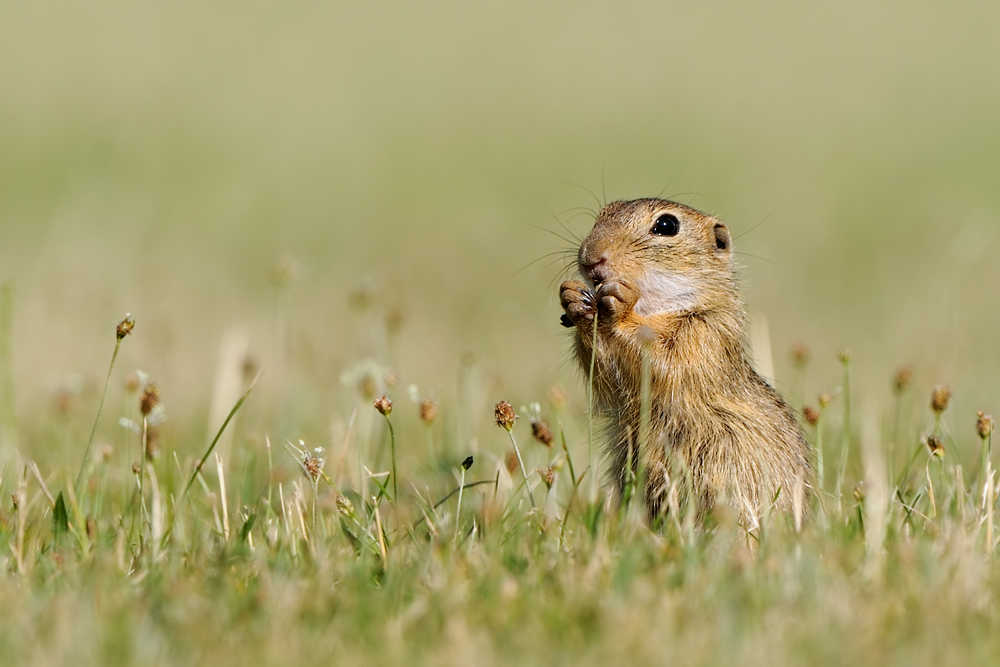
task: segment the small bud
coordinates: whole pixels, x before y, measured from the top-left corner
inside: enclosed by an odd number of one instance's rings
[[[542,444],[547,447],[551,447],[554,441],[554,436],[550,428],[547,423],[541,420],[534,420],[531,424],[533,437]]]
[[[374,401],[374,406],[383,416],[387,417],[391,414],[392,408],[392,401],[383,395],[382,397]]]
[[[14,511],[17,511],[19,507],[19,503],[20,493],[18,492],[13,492],[11,495],[12,507]]]
[[[127,313],[124,319],[117,325],[116,334],[118,340],[122,339],[126,336],[130,334],[135,325],[135,320],[131,317],[131,313]]]
[[[336,498],[336,506],[339,513],[345,517],[352,518],[355,516],[355,511],[352,503],[349,498],[339,493]]]
[[[943,457],[945,453],[945,449],[939,438],[933,434],[926,437],[925,442],[932,456],[939,458]]]
[[[513,450],[509,450],[507,454],[505,460],[505,465],[508,472],[512,474],[516,472],[519,468],[519,461],[516,452]]]
[[[143,393],[140,399],[140,413],[147,418],[152,411],[159,402],[159,387],[154,383],[148,383],[144,389]]]
[[[132,471],[134,475],[139,475],[141,472],[141,468],[139,463],[135,461],[132,465]]]
[[[430,426],[435,422],[437,415],[437,405],[431,398],[425,398],[421,401],[420,408],[420,418],[426,425]]]
[[[549,467],[545,469],[538,469],[537,471],[541,478],[547,489],[551,489],[554,482],[555,474],[553,467]]]
[[[256,375],[259,369],[257,362],[253,356],[249,354],[244,356],[241,368],[244,380],[248,381]]]
[[[851,358],[851,351],[845,348],[838,351],[838,359],[841,363],[846,365],[850,362]]]
[[[803,413],[804,417],[808,423],[812,426],[816,426],[820,419],[821,413],[817,410],[810,406],[804,407]]]
[[[895,389],[897,393],[901,393],[907,389],[912,382],[913,376],[913,372],[912,368],[908,366],[904,366],[897,371],[894,383]]]
[[[863,502],[866,497],[866,485],[864,480],[860,480],[856,485],[853,490],[853,496],[858,503]]]
[[[980,411],[977,414],[977,432],[982,440],[986,440],[991,436],[994,426],[994,420],[992,416],[984,414],[984,412]]]
[[[495,418],[498,426],[510,432],[517,417],[511,404],[506,401],[499,401],[495,407]]]
[[[799,368],[803,368],[808,364],[809,358],[809,349],[804,343],[794,345],[791,352],[793,365]]]
[[[824,409],[832,402],[833,398],[830,393],[821,393],[817,399],[821,409]]]
[[[934,412],[939,415],[947,409],[952,393],[951,388],[946,384],[939,384],[934,387],[932,393],[931,407]]]
[[[300,439],[299,443],[303,448],[303,452],[301,461],[304,471],[311,482],[316,483],[321,475],[323,466],[326,461],[321,456],[323,452],[323,448],[316,448],[311,452],[305,449],[305,442]]]
[[[311,481],[316,482],[321,474],[323,460],[308,456],[304,458],[303,465],[305,470]]]
[[[468,471],[472,467],[475,458],[471,455],[464,459],[461,465],[464,470]]]

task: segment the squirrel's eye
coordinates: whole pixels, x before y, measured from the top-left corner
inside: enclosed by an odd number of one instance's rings
[[[657,218],[651,230],[651,234],[666,236],[674,236],[678,234],[680,227],[680,222],[677,217],[671,214],[663,214]]]

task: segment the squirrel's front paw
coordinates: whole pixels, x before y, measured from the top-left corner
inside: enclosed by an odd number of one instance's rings
[[[639,298],[639,292],[629,281],[613,278],[599,284],[597,291],[597,301],[603,318],[607,317],[614,322],[621,320],[632,310]]]
[[[597,312],[597,301],[593,292],[584,283],[577,281],[565,281],[560,288],[560,300],[565,312],[561,319],[563,326],[570,327],[592,322]]]

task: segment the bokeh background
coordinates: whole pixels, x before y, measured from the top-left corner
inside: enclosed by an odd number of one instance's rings
[[[156,378],[174,420],[206,421],[223,340],[242,337],[265,374],[256,410],[318,425],[350,410],[340,376],[359,361],[376,356],[406,384],[447,403],[471,358],[482,379],[482,414],[500,397],[520,403],[541,399],[553,384],[579,396],[582,384],[567,359],[568,338],[558,325],[557,270],[546,255],[572,247],[561,224],[585,235],[598,201],[665,194],[717,215],[737,234],[746,299],[754,322],[767,322],[777,383],[791,391],[790,349],[800,341],[812,351],[804,389],[807,398],[840,382],[836,350],[850,347],[860,400],[876,407],[887,401],[895,368],[913,363],[920,392],[939,380],[952,383],[961,415],[1000,407],[996,253],[1000,243],[1000,3],[831,2],[249,3],[6,2],[0,5],[0,281],[14,285],[13,380],[22,424],[50,409],[52,397],[82,386],[80,409],[92,414],[114,342],[114,324],[130,311],[139,322],[119,357],[120,374],[139,367]],[[399,329],[388,349],[374,342],[380,317]]]

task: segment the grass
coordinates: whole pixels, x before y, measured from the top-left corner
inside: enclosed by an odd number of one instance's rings
[[[989,304],[996,287],[1000,167],[998,3],[943,5],[903,3],[547,3],[374,5],[99,2],[83,7],[8,2],[1,6],[0,98],[0,664],[597,664],[990,664],[1000,651],[994,458],[976,413],[1000,411],[1000,314]],[[677,511],[651,532],[634,502],[623,512],[605,502],[600,424],[590,420],[590,374],[574,368],[558,318],[558,257],[572,258],[595,204],[662,193],[719,215],[732,229],[751,320],[766,322],[777,387],[805,417],[823,484],[799,531],[791,518],[769,514],[751,535],[721,511],[705,527]],[[109,367],[113,325],[129,310],[138,322]],[[509,435],[494,424],[500,400],[520,414]],[[930,409],[933,387],[946,381],[955,389],[946,410]],[[142,414],[141,395],[159,386],[159,405]],[[390,422],[372,404],[383,394],[394,402]]]
[[[849,415],[842,391],[810,428],[813,439],[848,447],[857,439],[861,455],[827,450],[846,472],[822,487],[800,531],[788,516],[764,514],[758,529],[748,533],[725,508],[694,529],[672,520],[651,531],[635,512],[618,513],[606,498],[593,504],[571,473],[573,457],[588,457],[586,401],[568,405],[560,392],[530,418],[555,424],[558,432],[522,451],[525,463],[505,455],[516,430],[531,434],[526,420],[503,420],[482,426],[475,436],[487,448],[477,456],[405,456],[398,465],[382,446],[389,429],[349,433],[339,460],[320,458],[303,444],[277,460],[244,432],[215,476],[202,467],[223,432],[260,407],[250,395],[252,382],[200,459],[193,460],[167,440],[148,465],[145,485],[111,457],[95,457],[77,494],[67,466],[44,470],[21,455],[0,471],[0,492],[10,500],[0,511],[0,541],[9,547],[0,557],[0,599],[10,619],[0,627],[0,654],[19,664],[182,664],[197,662],[280,664],[339,662],[600,664],[624,655],[635,663],[716,664],[735,660],[745,664],[921,664],[986,660],[998,647],[998,574],[994,520],[996,474],[991,461],[992,424],[986,415],[950,415],[939,386],[926,396],[898,384],[891,398],[918,414],[900,427],[873,421],[856,433],[840,433]],[[397,420],[399,442],[424,443],[427,422]],[[370,378],[359,383],[359,409],[376,414]],[[552,469],[552,478],[522,474],[521,465]],[[892,461],[888,444],[900,430],[905,436]],[[979,451],[967,469],[953,453]],[[525,481],[544,496],[533,509]],[[72,427],[88,431],[82,416]],[[126,446],[127,430],[114,445]],[[930,425],[924,434],[920,411]],[[141,320],[132,338],[143,335]]]

